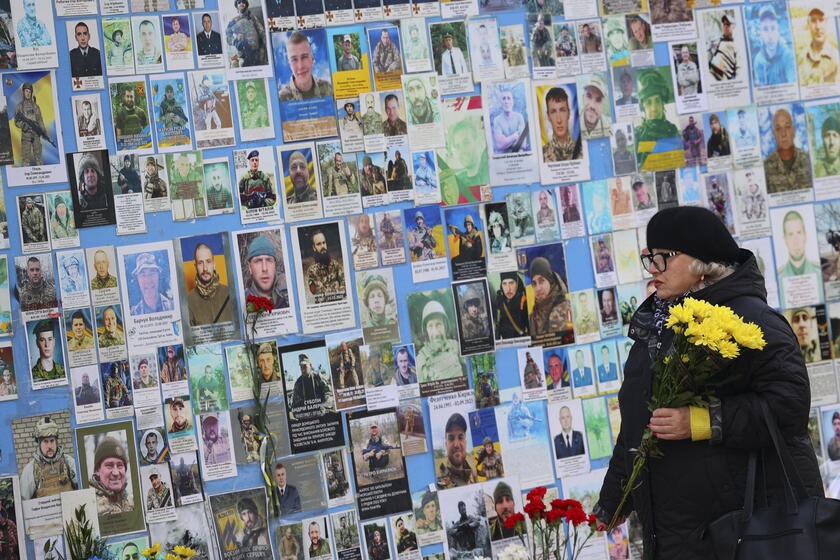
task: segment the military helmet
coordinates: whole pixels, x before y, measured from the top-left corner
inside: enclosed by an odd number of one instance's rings
[[[485,436],[482,441],[482,445],[492,444],[493,442],[492,438],[488,437],[490,436]]]
[[[59,434],[59,427],[57,423],[52,420],[49,416],[44,416],[36,425],[34,431],[34,439],[38,441],[43,438],[50,437],[58,438]]]
[[[446,322],[446,314],[445,310],[443,306],[438,300],[432,300],[427,302],[423,309],[421,322],[424,328],[427,322],[432,316],[437,315],[441,315],[444,319],[445,324]]]
[[[27,89],[31,91],[33,91],[33,87],[32,83],[28,82],[24,82],[21,87],[22,90],[26,90]]]

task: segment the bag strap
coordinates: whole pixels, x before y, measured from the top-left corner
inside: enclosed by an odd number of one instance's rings
[[[754,451],[749,454],[745,491],[744,508],[747,520],[751,517],[753,512],[756,482],[757,460],[757,452]]]
[[[776,452],[784,479],[785,500],[788,507],[788,512],[795,513],[799,512],[797,502],[800,497],[807,496],[807,492],[801,479],[792,464],[792,459],[786,446],[781,440],[781,435],[777,423],[764,399],[759,398],[764,418]],[[790,472],[795,476],[797,486],[792,483]]]

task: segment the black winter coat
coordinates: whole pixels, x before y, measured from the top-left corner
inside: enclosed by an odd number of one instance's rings
[[[822,496],[824,492],[814,452],[807,433],[810,404],[809,380],[797,339],[783,316],[767,305],[764,281],[751,252],[742,249],[735,273],[690,295],[695,298],[730,307],[739,315],[761,327],[767,344],[762,351],[747,350],[727,367],[733,380],[718,390],[720,405],[711,408],[712,439],[705,441],[660,441],[663,458],[648,460],[648,470],[641,475],[642,483],[633,493],[621,513],[626,515],[635,510],[643,525],[645,558],[661,560],[712,560],[715,554],[699,539],[711,520],[743,506],[747,461],[751,451],[760,450],[758,481],[765,481],[766,491],[759,490],[757,502],[783,503],[780,469],[762,415],[759,398],[765,399],[775,416],[804,486],[811,495]],[[673,331],[664,328],[660,341],[654,326],[653,296],[642,304],[631,320],[629,335],[634,341],[625,368],[624,381],[619,394],[621,427],[595,512],[605,523],[618,506],[622,493],[622,485],[631,472],[633,457],[629,450],[637,447],[651,415],[647,405],[651,392],[652,373],[651,364],[655,357],[669,348],[673,337]]]

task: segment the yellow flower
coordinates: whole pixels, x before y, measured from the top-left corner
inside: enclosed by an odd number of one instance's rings
[[[168,553],[164,556],[165,560],[182,560],[181,557],[175,554],[169,553]]]
[[[723,358],[730,359],[736,358],[740,354],[740,349],[738,345],[728,340],[724,340],[726,341],[721,341],[718,345],[718,350],[720,354]]]
[[[688,324],[693,318],[693,314],[683,306],[678,304],[671,307],[668,319],[666,320],[665,325],[670,328],[673,328],[678,325],[683,324]]]
[[[151,558],[156,558],[159,552],[161,545],[160,543],[154,543],[151,547],[144,549],[141,553],[144,557]]]
[[[180,556],[184,558],[190,558],[196,554],[196,551],[190,548],[178,545],[174,548],[174,552]]]

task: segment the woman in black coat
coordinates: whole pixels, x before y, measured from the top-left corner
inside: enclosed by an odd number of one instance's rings
[[[647,225],[647,247],[641,259],[653,277],[656,292],[643,302],[631,320],[629,335],[634,341],[627,361],[620,394],[621,428],[594,513],[605,523],[610,520],[621,499],[623,485],[632,471],[633,454],[647,425],[657,434],[664,457],[650,459],[638,485],[620,513],[622,518],[635,510],[644,528],[645,559],[661,560],[712,560],[716,556],[700,536],[711,521],[743,506],[748,456],[753,451],[759,451],[758,481],[766,481],[766,492],[758,490],[757,502],[783,503],[780,469],[763,416],[759,399],[764,399],[775,417],[802,482],[810,495],[823,496],[823,486],[807,430],[810,404],[809,380],[797,339],[783,316],[767,305],[765,285],[753,254],[739,248],[720,220],[709,210],[695,207],[678,207],[659,211]],[[718,390],[719,402],[708,409],[689,407],[648,411],[647,404],[651,395],[652,363],[670,348],[674,332],[663,326],[669,307],[686,296],[733,308],[735,313],[762,328],[767,345],[762,351],[745,350],[722,373],[732,380]]]

